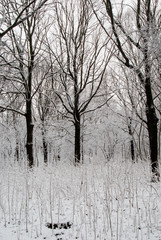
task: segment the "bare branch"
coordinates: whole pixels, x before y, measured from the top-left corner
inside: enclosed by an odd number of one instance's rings
[[[34,12],[30,13],[28,16],[22,17],[23,13],[34,3],[38,0],[33,0],[23,8],[14,21],[7,29],[0,33],[0,39],[10,31],[17,26],[27,19],[31,16],[43,6],[48,0],[44,0],[41,2],[40,3],[35,9]]]

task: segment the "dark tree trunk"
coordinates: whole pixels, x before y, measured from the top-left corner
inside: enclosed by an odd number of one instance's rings
[[[79,112],[76,112],[75,117],[75,164],[76,164],[80,163],[81,157],[81,149],[80,144],[81,146],[80,131],[80,116]]]
[[[81,153],[82,165],[84,162],[84,137],[82,133],[81,142]]]
[[[157,123],[158,125],[158,119],[156,113],[152,92],[151,79],[151,66],[149,60],[150,62],[148,55],[148,43],[146,38],[144,38],[144,44],[145,48],[144,48],[145,68],[145,78],[144,82],[146,99],[146,108],[147,126],[149,138],[150,154],[152,173],[152,181],[159,181],[160,179],[159,169],[158,158],[158,128]]]
[[[18,139],[16,139],[16,143],[15,152],[15,158],[18,163],[19,161],[19,144]]]
[[[13,121],[15,132],[15,137],[16,143],[15,152],[14,156],[16,161],[19,162],[20,159],[19,146],[18,132],[16,126],[16,116],[14,112],[13,113]]]
[[[128,128],[129,134],[131,138],[130,143],[130,148],[132,161],[135,161],[135,152],[134,143],[133,136],[132,125],[132,121],[131,117],[129,117]]]
[[[34,165],[33,146],[33,128],[34,126],[32,120],[32,76],[34,64],[34,52],[32,44],[32,37],[33,32],[31,32],[31,26],[29,20],[30,19],[27,19],[28,29],[29,45],[30,59],[28,67],[28,75],[26,87],[26,116],[27,134],[27,141],[26,146],[28,163],[29,167],[32,167]]]
[[[48,161],[48,148],[45,136],[45,131],[46,130],[42,129],[42,134],[43,148],[44,161],[45,165]]]
[[[149,28],[150,30],[151,21],[153,21],[151,14],[151,8],[150,10],[151,5],[151,1],[149,0],[148,0],[146,4],[146,9],[147,25],[148,27],[146,32],[146,36],[143,35],[144,45],[144,49],[145,69],[145,80],[144,85],[145,83],[146,103],[146,109],[147,125],[149,137],[150,155],[151,160],[152,176],[152,181],[159,181],[160,179],[159,169],[158,158],[158,128],[157,123],[158,125],[158,119],[156,114],[156,110],[154,105],[153,94],[152,96],[151,76],[151,65],[150,58],[148,54],[148,42],[147,37],[150,33]]]
[[[27,155],[28,163],[29,167],[32,167],[34,163],[33,152],[33,128],[34,126],[32,122],[32,117],[31,104],[31,100],[27,100],[29,101],[26,101],[26,120],[27,132],[27,136],[26,147]]]
[[[135,156],[134,143],[133,138],[130,142],[131,153],[131,157],[134,162],[135,162]]]
[[[147,80],[145,84],[146,96],[147,100],[146,105],[147,126],[148,130],[149,138],[150,151],[151,165],[153,176],[153,181],[159,181],[160,179],[159,169],[158,158],[158,125],[157,127],[158,122],[158,118],[157,118],[155,109],[152,96],[151,87],[150,83],[147,78]]]

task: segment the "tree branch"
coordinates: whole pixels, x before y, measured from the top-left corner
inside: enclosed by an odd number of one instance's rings
[[[22,18],[21,17],[26,10],[34,3],[38,0],[34,0],[32,1],[22,9],[22,11],[20,12],[15,20],[7,29],[0,33],[0,41],[1,39],[1,38],[14,28],[20,24],[24,21],[29,17],[33,15],[33,13],[35,12],[41,8],[48,0],[43,0],[42,3],[39,4],[34,11],[30,14],[29,15]]]

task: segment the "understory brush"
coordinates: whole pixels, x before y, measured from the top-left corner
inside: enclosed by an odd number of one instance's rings
[[[145,162],[133,163],[116,159],[106,163],[95,162],[74,167],[73,165],[60,162],[51,166],[36,167],[29,171],[26,167],[12,166],[1,169],[0,176],[0,239],[5,240],[13,239],[11,240],[52,239],[63,239],[72,240],[76,239],[93,240],[135,240],[159,240],[161,235],[161,187],[160,183],[154,183],[150,182],[150,166]],[[70,223],[69,228],[58,227],[63,223]],[[47,227],[49,223],[52,226],[57,223],[57,229]]]

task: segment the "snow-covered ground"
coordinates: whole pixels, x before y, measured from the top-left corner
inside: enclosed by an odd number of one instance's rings
[[[106,163],[96,162],[76,167],[66,163],[64,164],[59,163],[52,166],[35,168],[32,172],[23,168],[12,166],[0,169],[0,240],[28,240],[37,239],[41,240],[45,239],[50,240],[72,240],[76,239],[87,240],[149,240],[161,240],[161,183],[150,183],[150,169],[147,163],[141,162],[134,164],[117,159]],[[69,229],[61,228],[51,229],[46,226],[47,223],[66,223],[69,222],[73,225]]]

